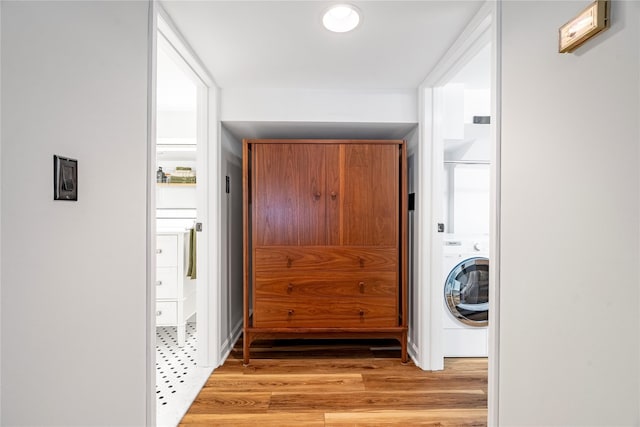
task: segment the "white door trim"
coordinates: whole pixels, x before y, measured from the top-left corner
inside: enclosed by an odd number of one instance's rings
[[[417,202],[417,262],[416,269],[418,286],[414,295],[418,300],[417,306],[423,308],[417,315],[416,335],[419,339],[418,352],[415,363],[423,369],[432,370],[443,369],[442,319],[442,234],[437,232],[437,223],[444,221],[438,195],[441,191],[441,173],[443,152],[439,111],[442,104],[442,86],[488,42],[492,42],[492,121],[491,126],[492,138],[491,191],[491,228],[490,245],[492,266],[490,270],[491,278],[489,337],[489,391],[488,395],[489,425],[498,425],[499,306],[499,255],[500,151],[499,128],[500,120],[499,97],[500,91],[499,82],[500,23],[499,18],[500,0],[488,0],[481,8],[463,32],[419,88],[420,138],[417,161],[419,195]]]
[[[220,203],[219,178],[220,162],[219,89],[195,53],[181,35],[165,11],[156,0],[151,0],[149,31],[149,84],[148,91],[149,125],[147,155],[148,182],[147,189],[147,337],[147,405],[146,409],[147,425],[152,426],[156,424],[155,363],[155,215],[156,115],[156,52],[158,31],[186,64],[185,70],[200,83],[198,90],[198,157],[197,161],[198,181],[207,184],[205,188],[198,186],[198,222],[203,223],[203,232],[199,233],[197,253],[199,259],[214,260],[214,262],[198,262],[198,275],[207,286],[197,286],[198,295],[196,308],[199,319],[197,330],[199,345],[197,362],[199,366],[216,367],[220,365],[220,268],[219,263]]]
[[[217,367],[220,363],[220,322],[219,315],[220,293],[219,242],[219,233],[220,227],[218,179],[219,161],[219,127],[214,124],[218,123],[218,91],[215,83],[195,53],[185,40],[162,7],[158,5],[158,30],[162,36],[171,46],[185,65],[184,70],[198,83],[198,149],[197,160],[198,182],[207,184],[197,186],[198,207],[197,211],[198,221],[203,224],[203,231],[198,234],[197,244],[198,264],[198,276],[206,286],[197,285],[197,315],[199,319],[197,331],[199,346],[197,362],[200,367]],[[217,260],[214,262],[204,262],[204,260]]]
[[[491,39],[492,43],[492,62],[493,66],[492,75],[492,109],[491,113],[492,121],[491,130],[492,152],[491,177],[491,193],[493,197],[491,201],[490,223],[490,280],[491,286],[489,292],[489,350],[488,389],[488,426],[499,426],[499,400],[500,328],[500,295],[501,247],[500,242],[501,228],[501,135],[502,107],[501,103],[502,95],[502,14],[502,0],[493,1],[493,19]]]
[[[148,47],[147,123],[147,162],[146,239],[146,275],[147,279],[146,286],[146,365],[145,370],[146,382],[146,426],[156,426],[156,395],[155,391],[156,375],[156,357],[155,311],[156,241],[155,237],[156,223],[155,201],[156,193],[155,183],[156,145],[156,64],[157,23],[156,0],[149,0]]]
[[[194,51],[182,36],[180,32],[173,22],[168,14],[159,3],[155,8],[159,18],[157,24],[157,28],[191,68],[193,75],[200,79],[207,87],[217,87],[215,82]]]

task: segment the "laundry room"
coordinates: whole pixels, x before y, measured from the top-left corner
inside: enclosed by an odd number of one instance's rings
[[[442,352],[444,357],[488,357],[489,265],[490,200],[490,168],[491,152],[490,148],[491,76],[491,45],[487,44],[460,68],[442,88],[443,125],[442,130],[442,193],[433,195],[442,198],[442,217],[444,228],[442,239],[442,264],[443,280],[435,286],[444,287],[443,297],[444,305],[443,313]],[[436,251],[433,256],[441,257]]]

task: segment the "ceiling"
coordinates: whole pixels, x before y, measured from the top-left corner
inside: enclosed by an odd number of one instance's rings
[[[361,10],[361,26],[348,33],[331,33],[322,27],[322,15],[335,1],[269,1],[165,0],[162,5],[184,38],[197,54],[219,87],[251,89],[274,88],[328,90],[404,90],[417,88],[460,34],[484,2],[479,0],[379,1],[348,1]],[[285,122],[268,125],[244,122],[226,125],[238,130],[249,132],[255,137],[281,133],[285,127],[290,134],[296,134],[302,129],[320,134],[329,132],[326,124],[297,124],[298,130]],[[378,126],[378,135],[395,134],[401,131],[396,127]],[[347,129],[343,123],[343,134],[361,132],[362,128]]]
[[[245,138],[256,139],[264,138],[269,139],[397,139],[403,139],[417,127],[417,123],[360,123],[338,122],[266,122],[230,121],[224,123],[224,127],[239,139]]]

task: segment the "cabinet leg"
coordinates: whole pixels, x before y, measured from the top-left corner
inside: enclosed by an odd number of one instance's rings
[[[243,363],[245,366],[249,364],[250,356],[250,340],[249,335],[245,330],[243,337]]]
[[[408,357],[407,346],[407,332],[403,332],[401,338],[401,362],[404,363],[408,363],[409,359]]]
[[[176,329],[177,331],[177,335],[178,347],[184,347],[186,339],[186,324],[181,324],[183,325],[177,325]]]

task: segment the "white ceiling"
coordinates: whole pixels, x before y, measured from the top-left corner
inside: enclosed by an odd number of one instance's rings
[[[221,88],[289,88],[367,90],[417,88],[481,6],[482,1],[352,1],[362,12],[362,23],[355,31],[340,34],[327,31],[321,25],[322,14],[334,1],[204,1],[168,0],[161,3],[188,42],[197,53]]]
[[[162,5],[187,42],[197,54],[220,88],[283,88],[347,90],[402,90],[417,88],[460,34],[481,6],[483,0],[375,1],[348,1],[358,7],[362,13],[361,25],[350,33],[332,33],[322,28],[322,15],[335,1],[270,1],[164,0]],[[367,134],[371,138],[401,137],[407,134],[416,124],[383,124],[371,125],[368,132],[362,125],[309,123],[267,123],[238,122],[224,124],[235,135],[258,138],[279,135],[290,137],[300,134],[328,138],[335,134],[344,137]]]
[[[323,139],[402,139],[418,126],[414,123],[352,123],[340,122],[336,123],[318,122],[250,122],[228,121],[224,123],[224,127],[239,139],[246,138]]]

